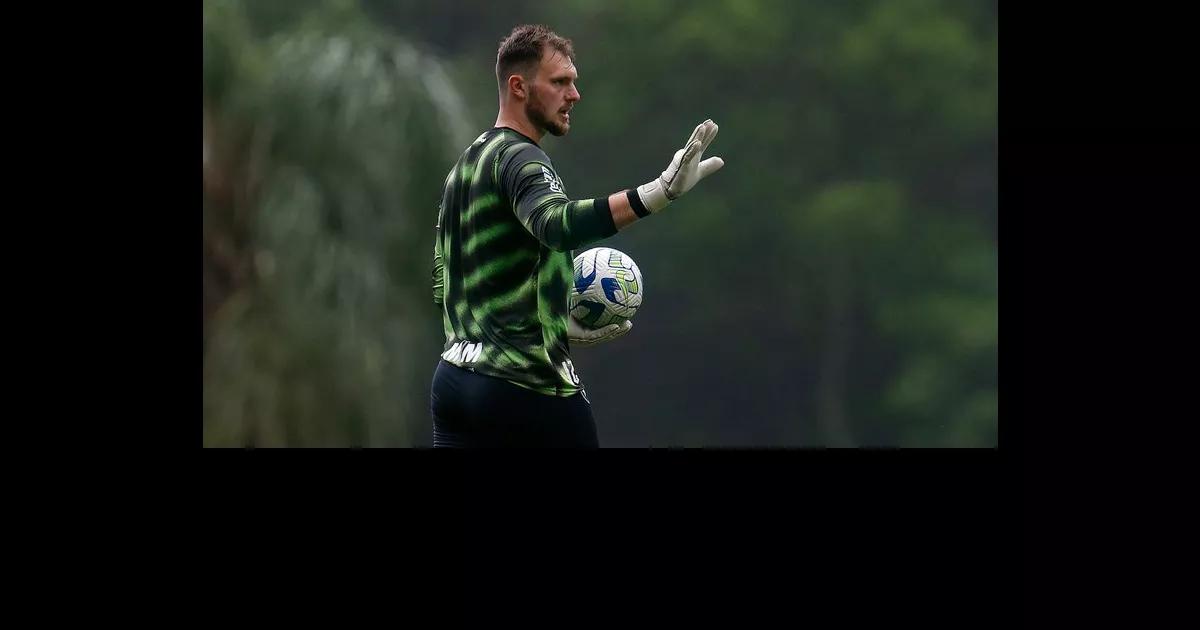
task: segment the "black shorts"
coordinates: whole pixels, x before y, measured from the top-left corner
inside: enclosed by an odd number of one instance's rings
[[[543,447],[598,448],[598,436],[590,405],[583,395],[578,393],[569,397],[550,396],[526,389],[498,378],[481,375],[440,360],[434,375],[431,391],[431,413],[434,421],[434,448],[453,447]]]

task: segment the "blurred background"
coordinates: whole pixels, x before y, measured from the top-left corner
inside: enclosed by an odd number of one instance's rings
[[[497,43],[518,23],[544,23],[575,42],[580,94],[568,136],[543,140],[571,198],[591,198],[638,185],[658,175],[698,122],[714,118],[721,132],[707,154],[723,156],[727,166],[665,212],[602,242],[632,256],[644,274],[645,301],[629,336],[572,353],[606,447],[996,447],[997,437],[997,13],[995,0],[722,1],[568,0],[564,1],[205,0],[203,29],[204,337],[204,446],[428,447],[432,442],[427,392],[444,341],[440,311],[429,296],[434,229],[443,178],[468,142],[493,125],[498,108],[494,66]]]

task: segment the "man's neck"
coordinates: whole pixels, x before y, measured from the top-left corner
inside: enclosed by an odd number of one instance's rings
[[[528,119],[522,116],[513,116],[502,110],[497,117],[495,124],[496,127],[507,127],[519,132],[540,144],[544,131],[536,128]]]

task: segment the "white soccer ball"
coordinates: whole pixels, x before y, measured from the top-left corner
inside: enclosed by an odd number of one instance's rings
[[[631,257],[617,250],[605,247],[598,247],[586,251],[574,257],[574,285],[570,293],[570,314],[586,327],[596,329],[632,318],[642,303],[645,288],[640,271]]]

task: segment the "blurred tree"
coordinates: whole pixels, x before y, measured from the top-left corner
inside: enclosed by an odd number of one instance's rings
[[[216,446],[353,446],[408,445],[427,423],[427,358],[438,353],[440,326],[429,325],[427,269],[434,214],[446,163],[469,138],[463,104],[436,60],[397,37],[377,31],[352,2],[242,2],[207,0],[204,14],[205,444]]]

